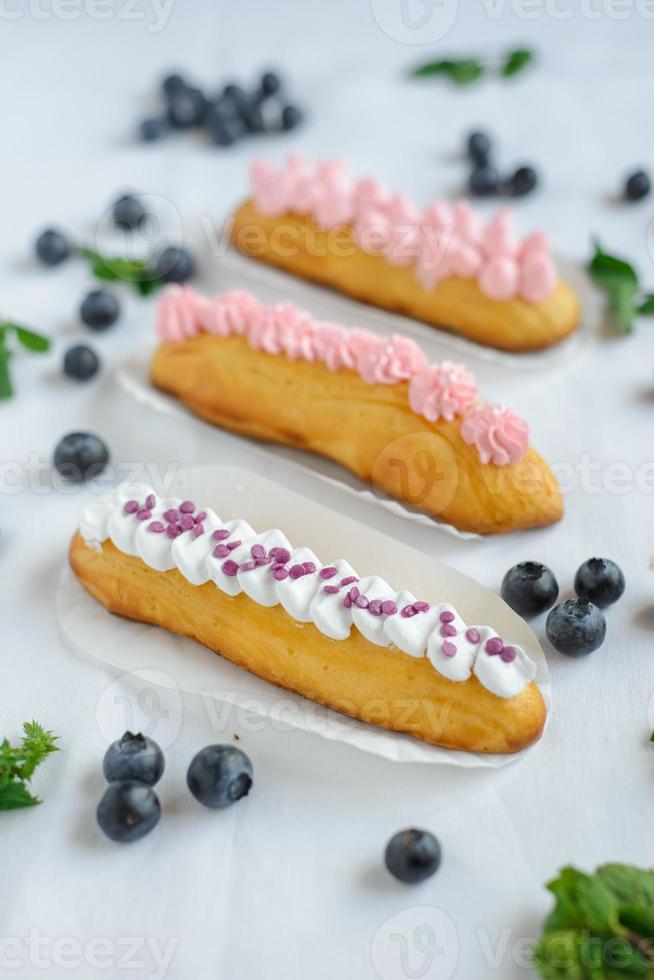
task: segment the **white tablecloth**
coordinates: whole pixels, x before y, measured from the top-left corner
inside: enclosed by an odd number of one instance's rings
[[[174,201],[211,284],[211,259],[200,219],[224,214],[245,190],[245,171],[254,153],[344,156],[359,172],[376,173],[421,201],[438,192],[455,193],[466,168],[456,156],[466,131],[481,125],[493,132],[503,168],[533,160],[543,178],[542,190],[518,206],[521,228],[548,227],[557,252],[584,261],[592,233],[638,262],[646,285],[654,285],[646,237],[652,204],[622,207],[609,200],[625,170],[654,158],[654,139],[650,124],[652,23],[634,6],[529,5],[529,20],[516,4],[445,5],[455,22],[443,40],[422,46],[400,42],[390,3],[176,2],[159,31],[154,5],[143,1],[101,20],[103,4],[4,4],[0,16],[3,202],[0,241],[2,314],[50,332],[57,342],[52,356],[15,362],[16,398],[0,408],[2,474],[0,736],[16,737],[24,720],[34,717],[61,735],[62,750],[36,778],[44,806],[0,817],[0,976],[143,977],[295,980],[529,977],[524,951],[551,904],[542,884],[569,861],[588,869],[606,860],[650,863],[653,706],[651,702],[652,610],[652,326],[643,320],[632,337],[598,336],[583,356],[549,374],[507,377],[495,395],[525,413],[540,451],[560,468],[566,491],[566,519],[554,529],[465,543],[384,514],[382,527],[497,589],[506,568],[524,558],[543,560],[555,570],[566,595],[579,562],[596,553],[619,561],[629,584],[622,602],[608,612],[608,638],[600,652],[576,662],[549,651],[555,704],[546,737],[529,759],[493,773],[392,764],[317,737],[250,722],[241,715],[212,716],[203,703],[146,691],[136,698],[138,686],[68,652],[57,635],[53,591],[86,491],[51,492],[48,465],[54,445],[64,432],[82,428],[103,434],[118,465],[198,463],[220,452],[231,463],[259,459],[252,447],[165,421],[128,399],[111,370],[151,333],[153,304],[124,294],[125,314],[115,329],[92,340],[103,357],[103,376],[84,387],[62,380],[58,366],[66,344],[85,337],[75,310],[89,279],[76,263],[51,272],[35,267],[29,255],[32,236],[45,223],[57,223],[87,237],[114,196],[130,188]],[[149,109],[158,76],[177,65],[207,83],[250,78],[268,64],[281,66],[311,121],[293,137],[253,141],[221,153],[190,134],[148,147],[132,141],[133,124]],[[133,848],[102,840],[94,821],[106,741],[128,727],[147,727],[167,748],[167,770],[159,789],[165,814],[157,831]],[[184,789],[185,768],[197,748],[237,732],[257,776],[251,797],[226,813],[203,811]],[[403,77],[407,65],[431,52],[495,54],[523,42],[538,46],[540,62],[514,84],[491,81],[458,92],[443,82],[417,84]],[[382,869],[386,838],[408,824],[430,828],[442,841],[444,860],[438,876],[415,890],[397,885]],[[272,450],[271,473],[288,482],[288,467]],[[379,520],[377,510],[352,506],[360,520]]]

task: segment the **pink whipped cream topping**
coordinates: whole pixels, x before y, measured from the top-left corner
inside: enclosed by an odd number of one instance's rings
[[[493,462],[497,465],[507,465],[519,461],[527,451],[529,439],[529,429],[527,424],[517,413],[503,406],[480,405],[468,414],[461,425],[461,435],[465,442],[475,446],[483,463]]]
[[[481,217],[467,202],[448,203],[435,200],[422,211],[402,195],[391,195],[377,180],[367,179],[357,181],[343,163],[336,161],[313,163],[293,154],[280,169],[263,160],[255,160],[251,170],[251,193],[258,209],[268,217],[281,217],[285,212],[311,216],[319,226],[328,229],[350,224],[358,247],[371,254],[383,254],[391,265],[415,267],[417,279],[425,289],[434,290],[442,280],[452,277],[475,279],[484,295],[498,301],[519,298],[531,303],[543,302],[552,292],[558,280],[546,236],[539,231],[520,242],[510,210],[501,208],[485,226]]]
[[[409,385],[409,402],[413,411],[434,422],[441,418],[451,422],[456,415],[464,415],[477,403],[478,391],[474,375],[461,364],[446,361],[439,364],[432,364],[412,378]]]
[[[204,297],[185,286],[171,285],[165,289],[159,301],[156,332],[161,342],[182,342],[207,332],[223,338],[242,335],[253,349],[295,360],[324,363],[331,371],[346,369],[355,370],[367,384],[392,385],[408,382],[408,399],[412,410],[433,423],[441,418],[451,421],[456,415],[464,417],[461,430],[464,440],[475,445],[483,462],[504,465],[518,461],[526,451],[528,443],[528,426],[517,414],[503,407],[478,406],[475,377],[462,365],[447,361],[430,365],[422,349],[411,339],[401,335],[383,337],[363,329],[349,329],[338,324],[318,321],[288,301],[265,307],[246,290],[231,290],[212,298]]]

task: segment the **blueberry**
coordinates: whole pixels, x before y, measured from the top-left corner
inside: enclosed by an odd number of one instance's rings
[[[164,135],[166,128],[166,120],[162,117],[147,117],[140,122],[139,127],[139,134],[141,139],[146,142],[153,142],[157,141]]]
[[[290,131],[296,128],[303,120],[303,115],[300,109],[293,105],[287,105],[283,107],[281,120],[283,131]]]
[[[468,183],[469,190],[472,195],[476,197],[484,197],[493,195],[497,193],[499,186],[499,176],[495,168],[486,164],[477,167],[471,172]]]
[[[651,187],[650,179],[648,175],[645,171],[640,170],[631,174],[625,182],[624,193],[625,198],[630,201],[637,201],[642,199],[650,193]]]
[[[241,86],[231,83],[233,84],[227,84],[223,89],[222,94],[223,98],[231,102],[235,107],[239,111],[249,103],[249,99],[245,91]]]
[[[147,213],[140,200],[136,196],[129,194],[124,194],[115,201],[112,210],[114,223],[117,228],[128,231],[138,228],[143,225],[147,217]]]
[[[603,558],[591,558],[582,564],[576,574],[574,582],[574,589],[578,596],[588,600],[601,608],[608,606],[619,600],[625,589],[625,578],[619,566],[613,561]]]
[[[171,73],[164,78],[161,86],[164,96],[169,99],[187,89],[187,83],[181,75],[177,73]]]
[[[185,88],[169,97],[167,114],[168,120],[173,128],[184,129],[199,125],[204,121],[207,105],[205,97],[198,88]]]
[[[244,133],[244,127],[241,121],[237,119],[218,119],[208,126],[208,132],[210,140],[215,144],[219,146],[225,147],[233,145]]]
[[[120,780],[137,780],[153,787],[162,776],[165,765],[164,755],[158,744],[151,739],[139,733],[135,735],[128,731],[121,738],[110,745],[104,757],[103,764],[104,775],[108,782]]]
[[[261,109],[255,101],[251,101],[240,109],[240,115],[246,130],[250,133],[254,134],[263,132],[265,128],[264,119]]]
[[[90,328],[95,331],[104,331],[114,324],[120,314],[120,306],[116,296],[102,289],[89,291],[83,300],[79,311],[81,320]]]
[[[35,251],[38,258],[43,264],[52,267],[60,264],[70,256],[72,250],[69,241],[60,231],[51,228],[43,231],[36,240],[35,245]]]
[[[262,74],[260,82],[260,92],[263,97],[268,97],[274,95],[280,91],[281,87],[281,80],[278,74],[272,71],[268,71]]]
[[[570,599],[558,605],[549,613],[546,623],[546,634],[551,644],[562,654],[575,657],[590,654],[602,645],[606,634],[606,624],[604,616],[598,607],[586,599]]]
[[[505,574],[501,587],[501,596],[510,607],[521,616],[527,618],[538,615],[551,607],[558,597],[559,589],[557,581],[551,570],[546,566],[537,562],[525,561],[514,566]]]
[[[74,432],[68,434],[61,439],[55,448],[53,461],[55,469],[64,477],[71,482],[80,482],[96,476],[104,470],[109,460],[109,452],[104,441],[94,434],[81,432]]]
[[[72,379],[80,381],[86,381],[95,375],[99,368],[99,358],[95,351],[87,345],[80,344],[70,347],[64,356],[63,369],[65,375]]]
[[[150,786],[136,780],[124,780],[110,783],[97,808],[97,821],[104,833],[111,839],[118,842],[131,842],[139,839],[148,834],[158,823],[161,812],[161,807],[157,796]]]
[[[536,187],[538,182],[538,177],[536,172],[531,166],[523,166],[516,169],[506,183],[506,189],[509,195],[513,197],[518,197],[525,196],[532,192]]]
[[[490,157],[492,148],[490,139],[486,133],[482,132],[471,132],[467,138],[466,149],[469,159],[478,167],[488,164]]]
[[[230,745],[211,745],[200,751],[192,760],[187,773],[187,784],[194,797],[203,805],[214,808],[225,808],[249,793],[253,780],[253,768],[249,758],[239,749]]]
[[[442,854],[439,842],[430,832],[412,828],[398,832],[388,842],[385,852],[385,864],[390,873],[402,882],[411,884],[421,882],[432,876],[438,869],[441,863]]]
[[[192,257],[188,251],[178,246],[169,246],[162,251],[157,259],[156,268],[157,276],[167,283],[184,283],[194,275],[194,263]]]

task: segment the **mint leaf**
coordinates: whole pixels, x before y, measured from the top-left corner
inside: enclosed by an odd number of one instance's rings
[[[0,345],[0,399],[8,399],[12,397],[14,392],[11,380],[9,367],[12,353],[2,345]]]
[[[654,315],[654,294],[646,294],[640,301],[637,307],[637,313],[640,315]]]
[[[621,333],[630,333],[633,328],[633,321],[637,306],[636,299],[639,289],[639,280],[635,269],[625,260],[605,252],[596,241],[595,251],[588,265],[588,271],[593,281],[607,293],[609,307],[614,324]]]
[[[460,85],[468,84],[480,78],[484,71],[482,63],[475,59],[468,58],[459,60],[445,59],[426,63],[413,70],[414,77],[425,77],[437,75],[445,76],[454,83]]]
[[[35,770],[49,755],[58,750],[56,736],[33,720],[23,725],[23,737],[19,746],[12,746],[6,738],[0,744],[0,810],[11,810],[39,804],[41,800],[32,794],[26,784],[30,781]]]
[[[621,903],[629,904],[633,902],[654,907],[654,870],[641,870],[634,866],[614,863],[604,865],[597,869],[597,877],[601,879],[605,885],[611,889]]]
[[[532,51],[528,49],[517,49],[508,53],[504,61],[500,71],[502,76],[507,77],[513,76],[521,71],[533,61],[534,55]]]
[[[35,797],[22,782],[12,782],[0,791],[0,811],[7,811],[37,805],[42,801],[39,798]]]
[[[48,351],[50,348],[50,340],[45,336],[36,332],[12,323],[7,323],[6,326],[10,327],[23,347],[33,352],[39,353]]]
[[[79,247],[76,253],[89,262],[92,274],[100,280],[110,282],[126,281],[132,284],[140,295],[145,296],[164,285],[164,281],[157,273],[155,269],[143,260],[135,259],[127,259],[121,256],[109,257],[87,247]]]

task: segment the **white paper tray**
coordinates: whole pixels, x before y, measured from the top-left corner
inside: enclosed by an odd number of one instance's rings
[[[57,613],[61,631],[68,645],[77,653],[102,662],[121,672],[150,670],[152,678],[167,678],[179,690],[235,705],[282,723],[341,742],[394,761],[497,768],[520,756],[486,755],[454,751],[430,746],[411,737],[387,732],[353,720],[275,687],[237,667],[197,643],[151,626],[134,623],[111,615],[87,594],[66,566],[57,590]],[[549,707],[551,694],[547,664],[538,640],[528,625],[507,606],[499,596],[463,574],[417,550],[342,515],[336,493],[333,507],[323,506],[268,479],[235,466],[217,465],[179,470],[174,485],[159,489],[211,506],[225,519],[241,516],[258,529],[281,527],[294,545],[307,544],[325,561],[345,556],[363,576],[374,572],[385,577],[396,587],[405,587],[431,603],[447,600],[456,606],[466,621],[488,623],[511,642],[521,645],[538,665],[537,682]]]

